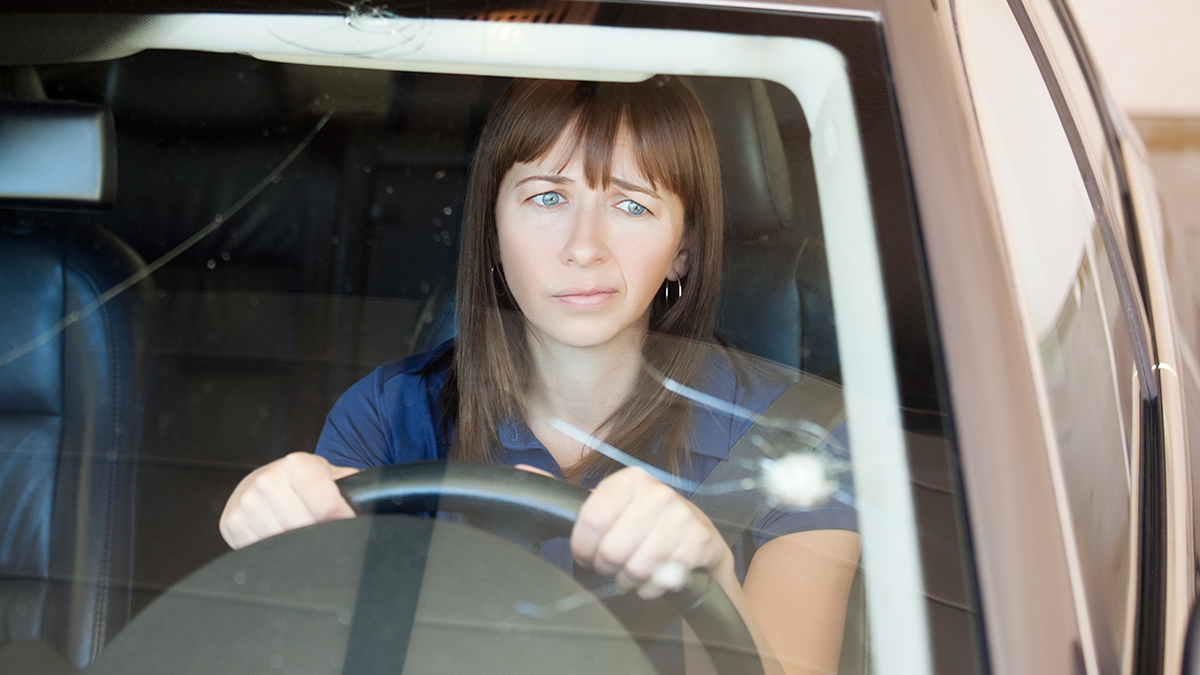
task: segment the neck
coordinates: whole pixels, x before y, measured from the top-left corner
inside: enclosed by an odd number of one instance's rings
[[[550,419],[557,418],[587,434],[594,434],[628,398],[640,374],[644,333],[640,331],[627,331],[625,335],[599,346],[580,348],[548,343],[530,335],[527,341],[530,352],[530,389],[524,412],[528,426],[564,469],[574,466],[588,451],[582,444],[550,426]]]

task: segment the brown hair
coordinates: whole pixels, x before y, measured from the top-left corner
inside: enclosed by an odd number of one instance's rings
[[[534,161],[550,151],[564,132],[572,134],[577,148],[582,148],[585,177],[590,186],[608,186],[613,150],[618,134],[629,132],[640,171],[658,188],[675,193],[685,207],[685,236],[690,237],[689,269],[678,300],[669,304],[660,292],[652,302],[649,335],[643,349],[644,358],[660,372],[680,382],[690,383],[698,373],[714,328],[719,289],[723,234],[722,190],[716,148],[707,118],[692,88],[682,79],[660,75],[640,84],[515,80],[498,99],[484,128],[469,178],[458,267],[457,310],[459,329],[443,400],[455,427],[451,458],[486,462],[498,444],[497,427],[504,420],[519,414],[528,371],[522,317],[504,288],[495,215],[500,183],[514,164]],[[595,434],[628,453],[676,471],[687,454],[688,406],[643,373],[632,397]],[[591,469],[608,472],[616,466],[599,456],[588,456],[578,467],[564,467],[575,480]]]

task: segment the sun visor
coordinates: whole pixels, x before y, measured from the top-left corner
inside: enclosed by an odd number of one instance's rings
[[[116,159],[114,122],[111,113],[103,106],[38,100],[0,100],[0,208],[86,210],[111,208],[116,198]]]

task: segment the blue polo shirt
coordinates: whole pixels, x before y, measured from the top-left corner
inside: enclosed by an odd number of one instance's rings
[[[447,459],[450,444],[443,428],[439,396],[447,375],[447,368],[430,369],[430,364],[452,346],[450,341],[430,352],[380,366],[345,392],[329,414],[315,452],[335,465],[363,469],[415,461]],[[753,552],[777,535],[821,529],[857,530],[848,457],[836,462],[842,469],[833,475],[839,486],[838,498],[818,508],[805,510],[766,501],[734,549],[739,577],[743,578]],[[719,348],[712,350],[694,388],[759,414],[794,383],[786,375],[759,367],[737,368]],[[753,420],[693,403],[691,411],[692,427],[689,438],[690,459],[680,472],[681,477],[695,484],[702,483],[743,435],[754,426]],[[500,425],[497,461],[507,465],[528,464],[562,478],[560,466],[521,419],[511,419]],[[541,555],[570,574],[574,567],[564,541],[544,547]],[[846,448],[844,424],[833,433]]]

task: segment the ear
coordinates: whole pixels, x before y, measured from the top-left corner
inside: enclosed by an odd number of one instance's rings
[[[671,281],[678,281],[682,278],[687,275],[690,269],[690,255],[694,237],[690,227],[681,239],[679,247],[673,260],[668,270],[666,278]]]

